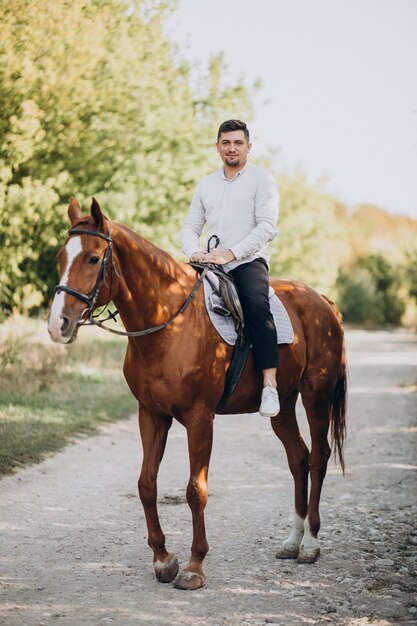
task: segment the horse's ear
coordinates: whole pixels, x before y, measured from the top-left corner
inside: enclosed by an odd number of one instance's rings
[[[72,197],[70,199],[70,203],[68,207],[68,215],[71,222],[73,222],[77,219],[81,217],[81,209],[80,205],[76,199]]]
[[[103,223],[104,221],[100,206],[96,199],[93,197],[91,206],[90,211],[91,216],[92,216],[96,225],[99,230],[103,227]]]

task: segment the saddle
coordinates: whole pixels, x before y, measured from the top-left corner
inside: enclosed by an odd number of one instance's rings
[[[206,267],[210,268],[205,277],[209,282],[215,293],[220,296],[223,301],[224,306],[211,301],[211,307],[217,313],[224,316],[230,316],[233,318],[238,338],[234,346],[231,362],[226,374],[225,383],[223,393],[216,407],[216,411],[219,411],[226,403],[235,389],[243,372],[250,349],[250,341],[245,330],[245,326],[244,317],[237,289],[232,276],[229,276],[220,266],[212,264],[205,264],[192,262],[190,263],[200,274]]]
[[[238,339],[241,344],[244,340],[245,326],[243,311],[241,305],[239,295],[233,277],[226,273],[220,266],[212,264],[206,264],[191,262],[190,264],[200,272],[206,267],[210,268],[205,277],[211,285],[214,294],[218,295],[223,302],[224,306],[218,303],[214,302],[212,298],[210,304],[212,310],[216,313],[223,316],[229,316],[233,318]]]

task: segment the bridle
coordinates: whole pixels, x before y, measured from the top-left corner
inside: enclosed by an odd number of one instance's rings
[[[55,294],[63,291],[79,299],[87,305],[81,314],[80,319],[80,323],[84,323],[84,321],[89,321],[92,317],[93,311],[99,295],[102,284],[104,282],[109,262],[110,261],[112,265],[111,278],[111,283],[113,282],[113,270],[115,270],[114,263],[112,257],[113,241],[111,235],[110,226],[107,234],[80,228],[72,229],[68,231],[69,236],[83,234],[97,236],[107,241],[108,245],[93,289],[89,295],[83,293],[65,285],[57,285],[54,290]],[[110,289],[110,296],[111,298],[112,283]],[[84,316],[87,313],[88,315],[85,319]]]
[[[170,324],[181,314],[182,314],[192,301],[204,278],[209,268],[208,266],[204,268],[201,274],[198,278],[191,292],[182,306],[172,318],[162,324],[140,331],[120,331],[103,326],[105,322],[113,318],[114,322],[119,311],[109,312],[106,318],[102,320],[97,319],[106,309],[109,303],[107,303],[104,309],[96,316],[93,315],[94,308],[98,299],[101,288],[106,276],[107,270],[110,264],[110,275],[109,300],[111,297],[114,279],[113,278],[114,273],[118,275],[113,258],[113,241],[111,235],[110,225],[108,223],[108,234],[86,229],[78,228],[71,229],[67,232],[69,236],[81,234],[93,236],[97,236],[107,241],[108,245],[94,286],[90,294],[86,294],[65,285],[57,285],[54,290],[54,293],[64,292],[75,297],[83,302],[87,305],[81,314],[77,325],[95,325],[107,331],[118,335],[135,337],[150,334],[163,329]]]

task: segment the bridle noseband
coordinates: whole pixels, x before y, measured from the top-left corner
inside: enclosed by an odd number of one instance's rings
[[[162,324],[140,331],[120,331],[106,327],[103,323],[111,319],[115,320],[118,313],[117,310],[113,313],[109,312],[108,316],[103,320],[98,320],[99,315],[105,311],[109,303],[106,306],[97,316],[93,316],[93,311],[99,296],[100,290],[105,278],[109,263],[111,263],[110,286],[109,291],[111,299],[113,284],[113,272],[117,273],[114,261],[112,257],[113,247],[113,241],[111,235],[110,225],[108,223],[108,234],[81,228],[75,228],[68,231],[69,236],[80,234],[96,236],[106,240],[108,244],[94,288],[89,295],[83,293],[64,285],[57,285],[54,290],[55,294],[63,291],[77,298],[86,304],[87,306],[81,314],[78,325],[95,325],[107,331],[118,335],[136,337],[150,334],[163,329],[174,321],[189,305],[192,301],[206,274],[210,270],[209,266],[205,267],[195,283],[191,292],[182,306],[172,318]],[[88,315],[84,318],[86,311]]]

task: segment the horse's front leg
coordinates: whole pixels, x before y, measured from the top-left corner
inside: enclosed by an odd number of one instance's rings
[[[164,453],[168,432],[172,422],[172,418],[153,414],[144,407],[140,405],[139,416],[139,422],[143,451],[143,461],[138,484],[139,494],[144,510],[148,532],[148,543],[154,554],[153,561],[156,578],[161,582],[171,582],[178,573],[179,566],[176,556],[172,553],[167,552],[165,545],[165,537],[160,525],[157,507],[157,478],[159,466]]]
[[[193,537],[190,560],[187,566],[176,580],[174,584],[177,588],[191,590],[200,588],[204,583],[206,577],[203,570],[203,561],[209,549],[205,530],[204,511],[208,498],[208,472],[212,446],[213,432],[213,422],[214,414],[210,414],[199,419],[194,415],[189,424],[186,420],[190,466],[190,477],[187,489],[187,500],[192,513]]]

